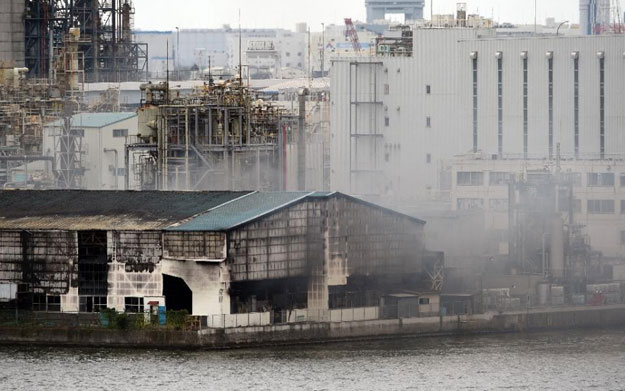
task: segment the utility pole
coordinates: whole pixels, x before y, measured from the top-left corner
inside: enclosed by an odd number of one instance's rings
[[[321,58],[321,77],[325,77],[325,24],[321,22],[322,28],[322,39]]]
[[[433,0],[431,0],[430,5],[430,19],[431,27],[433,27]]]
[[[175,56],[175,62],[178,80],[180,80],[180,64],[179,60],[180,54],[180,39],[179,41],[180,34],[179,36],[180,31],[179,27],[176,27],[177,33],[177,40]]]

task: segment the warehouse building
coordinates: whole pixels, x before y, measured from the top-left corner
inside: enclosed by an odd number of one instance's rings
[[[304,309],[319,309],[377,306],[384,295],[408,292],[431,292],[440,289],[440,281],[434,281],[443,264],[442,253],[427,252],[423,243],[423,221],[338,193],[178,192],[32,191],[1,191],[0,199],[0,282],[19,285],[18,300],[21,308],[75,312],[94,312],[107,307],[122,311],[139,311],[155,303],[171,309],[185,309],[197,316]]]

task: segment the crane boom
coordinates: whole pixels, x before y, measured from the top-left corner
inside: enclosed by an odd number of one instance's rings
[[[358,34],[353,23],[351,18],[345,18],[346,31],[345,33],[347,38],[351,41],[353,49],[356,53],[360,53],[361,49],[361,43],[360,45]]]

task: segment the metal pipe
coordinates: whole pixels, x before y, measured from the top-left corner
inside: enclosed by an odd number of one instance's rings
[[[118,179],[118,153],[117,149],[113,149],[105,148],[104,151],[106,153],[112,152],[115,154],[114,167],[115,186],[115,190],[119,190]]]
[[[299,91],[299,113],[298,118],[299,122],[298,137],[298,146],[297,150],[298,154],[298,190],[304,191],[306,187],[306,133],[305,129],[306,113],[306,98],[309,94],[309,90],[305,88]]]

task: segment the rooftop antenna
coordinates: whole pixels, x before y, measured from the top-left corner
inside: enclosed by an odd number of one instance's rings
[[[312,59],[311,38],[311,33],[310,26],[308,26],[308,70],[309,84],[309,88],[312,89],[313,78],[312,69]]]
[[[534,31],[536,35],[537,33],[537,0],[534,0],[534,6],[535,4],[534,11]]]
[[[239,7],[239,82],[242,87],[242,38],[241,17],[241,10]]]
[[[212,86],[214,83],[213,76],[212,78],[211,63],[211,57],[209,54],[208,59],[208,70],[209,82],[209,86]]]

